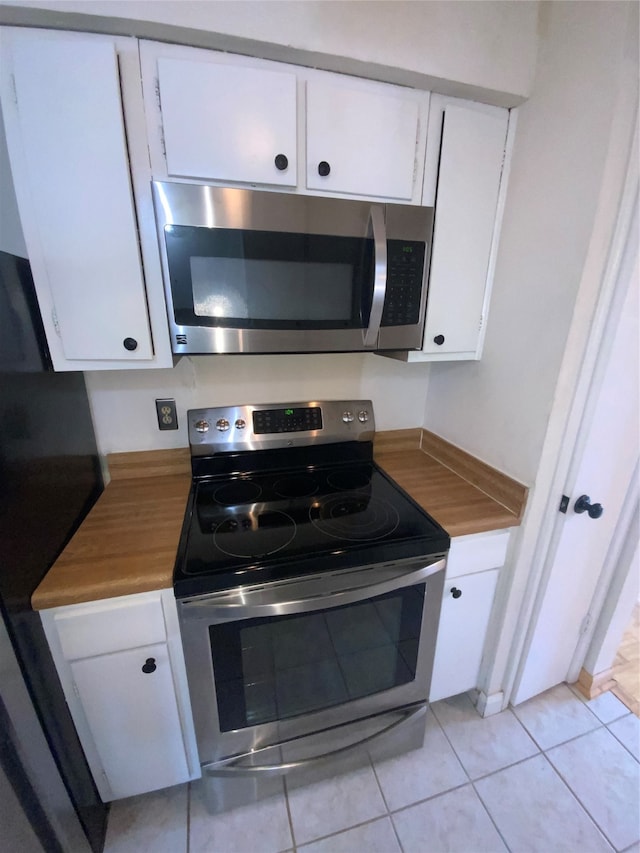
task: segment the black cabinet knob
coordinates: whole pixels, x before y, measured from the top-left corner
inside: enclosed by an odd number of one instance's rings
[[[434,343],[439,346],[443,344],[445,342],[445,338],[444,335],[440,334],[434,337]]]
[[[283,154],[279,154],[274,158],[275,165],[278,170],[283,171],[288,168],[288,158]]]
[[[138,343],[134,338],[128,337],[123,340],[123,345],[125,349],[129,351],[133,351],[137,349]]]
[[[586,511],[591,519],[595,519],[600,518],[603,513],[603,507],[600,503],[591,504],[590,497],[586,495],[582,495],[577,500],[574,506],[574,511],[579,514]]]
[[[148,658],[145,663],[142,667],[142,673],[149,674],[155,672],[156,668],[156,663],[154,658]]]
[[[331,170],[330,164],[326,161],[321,161],[318,165],[318,172],[320,176],[324,177],[328,176]]]
[[[453,587],[452,587],[450,591],[453,598],[456,599],[460,598],[462,596],[462,592],[459,588]]]

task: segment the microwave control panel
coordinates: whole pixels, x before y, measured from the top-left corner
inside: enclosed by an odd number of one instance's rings
[[[425,243],[416,241],[387,240],[387,288],[382,317],[382,326],[392,326],[413,325],[419,323],[421,297],[424,275]]]

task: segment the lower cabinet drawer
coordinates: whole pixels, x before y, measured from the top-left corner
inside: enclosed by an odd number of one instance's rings
[[[167,645],[157,644],[115,653],[72,661],[70,665],[75,692],[78,697],[99,757],[110,794],[109,799],[117,799],[184,782],[190,778]]]
[[[478,675],[498,577],[499,569],[446,579],[435,656],[430,696],[430,701],[435,701],[464,692],[477,686]]]

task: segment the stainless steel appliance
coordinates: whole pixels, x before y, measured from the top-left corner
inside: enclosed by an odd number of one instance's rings
[[[288,194],[162,182],[155,182],[153,188],[173,351],[177,353],[249,353],[399,350],[420,349],[423,340],[433,209],[397,204],[380,204]]]
[[[30,597],[104,488],[83,373],[55,373],[52,369],[28,260],[0,250],[0,484],[0,539],[3,548],[0,563],[0,820],[0,848],[8,850],[98,851],[103,849],[108,807],[101,802],[70,716],[38,614],[31,609]]]
[[[174,577],[200,761],[214,810],[221,810],[275,792],[286,778],[289,785],[337,770],[347,762],[368,761],[370,756],[419,746],[422,742],[449,536],[373,462],[374,417],[370,400],[225,407],[189,411],[188,420],[194,477],[181,538]]]

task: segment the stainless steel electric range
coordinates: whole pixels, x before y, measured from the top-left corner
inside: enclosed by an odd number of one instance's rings
[[[178,552],[174,578],[199,753],[211,811],[220,811],[276,792],[286,780],[289,786],[422,743],[449,537],[373,460],[374,417],[371,402],[359,400],[198,409],[188,413],[193,479]]]

